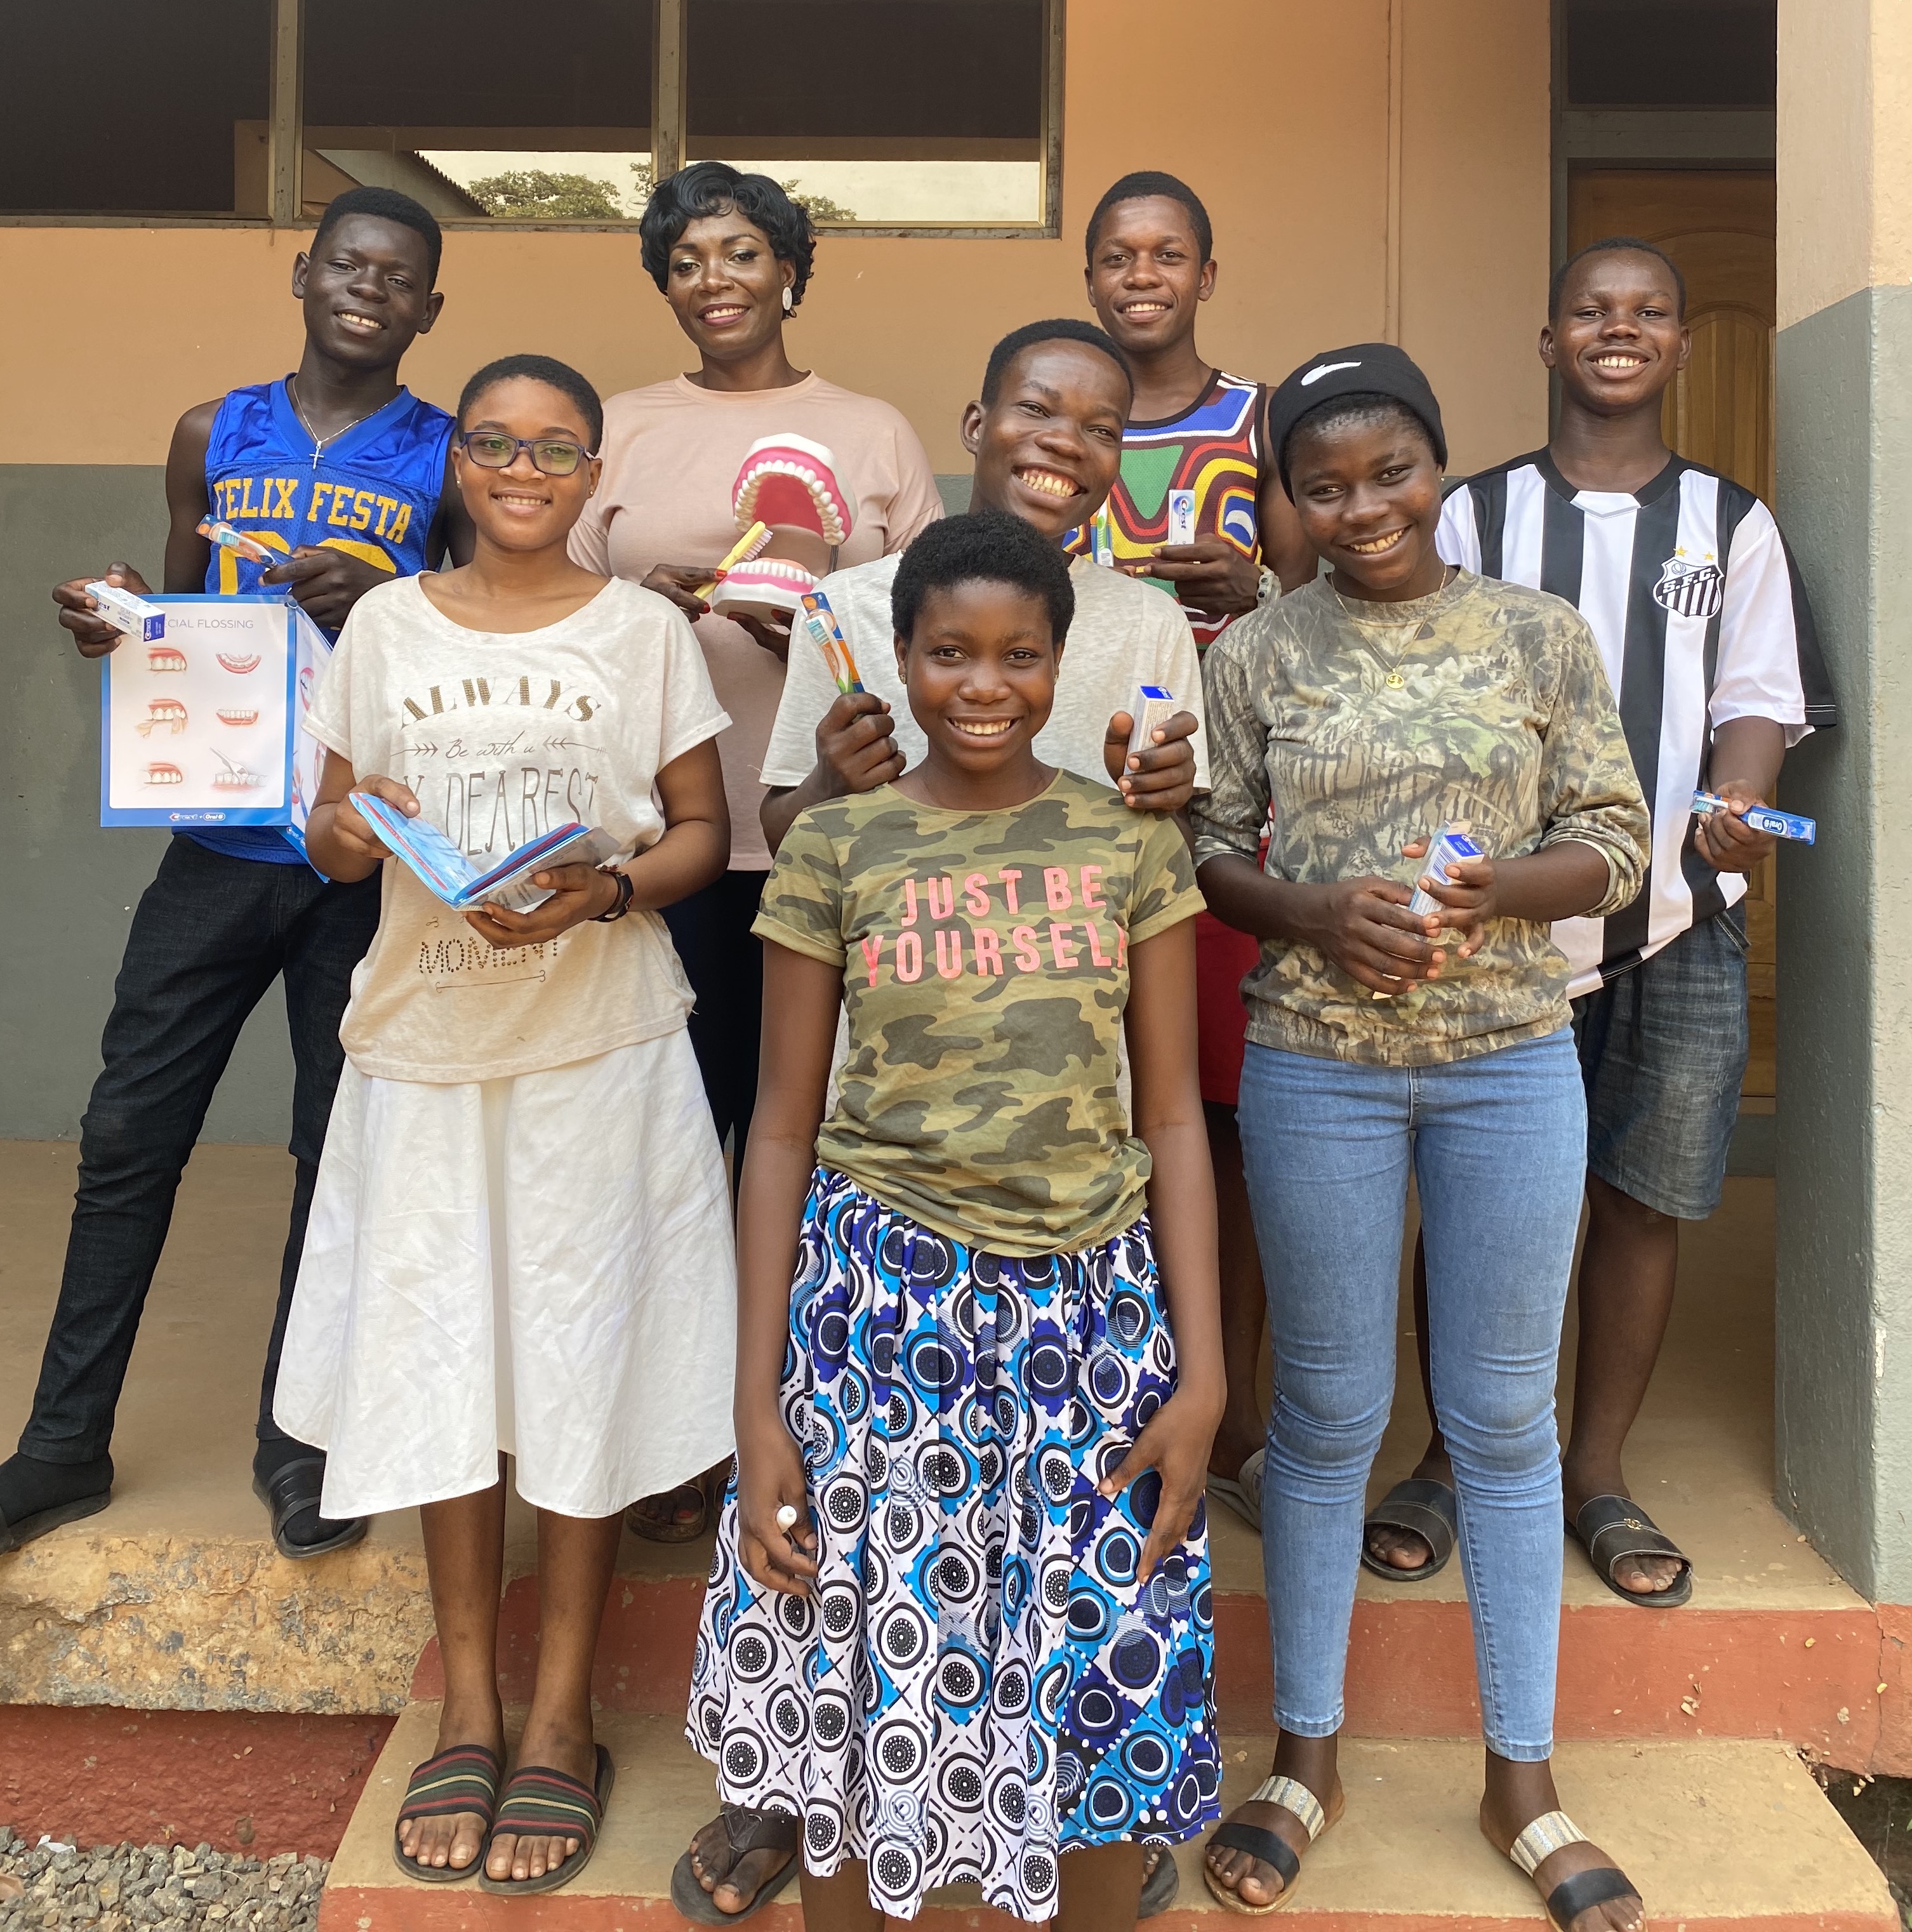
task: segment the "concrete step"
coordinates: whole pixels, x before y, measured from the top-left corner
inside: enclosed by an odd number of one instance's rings
[[[113,1507],[0,1560],[0,1704],[210,1713],[396,1714],[410,1699],[437,1694],[437,1670],[416,1514],[383,1516],[357,1550],[302,1564],[275,1555],[249,1481],[256,1366],[266,1344],[292,1167],[277,1150],[203,1146],[189,1168],[120,1411]],[[1617,1600],[1573,1549],[1565,1562],[1559,1734],[1579,1739],[1781,1738],[1851,1770],[1912,1774],[1912,1679],[1902,1679],[1912,1607],[1867,1604],[1799,1538],[1771,1501],[1770,1184],[1733,1180],[1721,1213],[1682,1239],[1680,1298],[1662,1367],[1629,1444],[1628,1472],[1646,1505],[1693,1555],[1698,1576],[1690,1608],[1652,1612]],[[1400,1586],[1362,1575],[1348,1688],[1352,1731],[1374,1736],[1476,1735],[1471,1647],[1458,1562],[1427,1585]],[[665,1549],[626,1538],[605,1631],[596,1693],[608,1712],[679,1717],[710,1544]],[[0,1423],[25,1417],[60,1273],[74,1178],[72,1147],[0,1142],[0,1327],[32,1343],[0,1352]],[[1259,1538],[1224,1510],[1211,1530],[1218,1624],[1218,1694],[1224,1721],[1246,1732],[1267,1724],[1271,1695]],[[536,1652],[535,1527],[513,1503],[509,1516],[503,1673],[508,1696],[527,1698]],[[1375,1476],[1377,1492],[1411,1468],[1427,1426],[1405,1334],[1397,1410]],[[242,1816],[224,1801],[197,1827],[212,1838]]]
[[[1838,1580],[1788,1530],[1765,1526],[1746,1553],[1717,1552],[1748,1573],[1748,1582],[1703,1577],[1687,1609],[1653,1612],[1619,1600],[1600,1584],[1577,1549],[1567,1552],[1556,1726],[1561,1738],[1607,1740],[1780,1739],[1846,1768],[1895,1768],[1912,1754],[1912,1679],[1901,1688],[1900,1612],[1870,1605]],[[1351,1734],[1390,1736],[1478,1736],[1479,1715],[1467,1608],[1457,1560],[1427,1585],[1395,1585],[1363,1573],[1355,1610],[1346,1686]],[[680,1717],[711,1546],[709,1537],[671,1549],[627,1541],[600,1640],[595,1690],[605,1710]],[[1273,1684],[1259,1538],[1225,1509],[1211,1518],[1217,1618],[1217,1697],[1223,1723],[1247,1731],[1266,1726],[1272,1709]],[[509,1585],[501,1619],[501,1680],[507,1702],[528,1702],[536,1664],[536,1577],[525,1574]],[[427,1645],[410,1687],[414,1699],[437,1698],[443,1689],[435,1644]],[[1785,1562],[1785,1571],[1752,1570],[1753,1559]]]
[[[1640,1885],[1652,1926],[1688,1932],[1897,1932],[1901,1922],[1883,1877],[1823,1796],[1795,1752],[1767,1742],[1563,1744],[1556,1769],[1565,1804]],[[606,1713],[599,1730],[620,1764],[603,1839],[590,1866],[564,1892],[523,1900],[488,1897],[471,1886],[430,1887],[407,1881],[392,1864],[390,1835],[411,1768],[433,1748],[437,1706],[417,1702],[401,1716],[341,1845],[324,1898],[319,1932],[653,1932],[684,1925],[668,1899],[671,1865],[713,1805],[710,1774],[671,1719]],[[1538,1898],[1477,1832],[1479,1748],[1451,1741],[1352,1739],[1343,1748],[1348,1813],[1310,1856],[1284,1924],[1325,1932],[1525,1932],[1544,1922]],[[1198,1845],[1181,1849],[1181,1893],[1172,1912],[1149,1923],[1161,1932],[1232,1923],[1202,1885]],[[929,1932],[1010,1932],[1016,1922],[980,1907],[972,1890],[938,1894],[917,1923]],[[1265,1772],[1271,1741],[1241,1732],[1227,1738],[1224,1804],[1237,1802]],[[753,1932],[796,1932],[803,1922],[795,1886],[752,1921]]]

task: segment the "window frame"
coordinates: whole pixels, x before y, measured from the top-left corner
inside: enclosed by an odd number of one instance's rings
[[[304,0],[273,0],[267,139],[269,214],[204,212],[0,213],[0,227],[314,230],[316,219],[302,212]],[[1061,236],[1066,0],[1041,0],[1043,72],[1040,141],[1044,179],[1043,218],[1028,224],[933,225],[818,222],[818,232],[836,237],[992,240],[1055,240]],[[655,0],[650,136],[654,169],[659,180],[686,164],[686,9],[689,0]],[[557,221],[442,218],[446,231],[629,234],[634,221]]]

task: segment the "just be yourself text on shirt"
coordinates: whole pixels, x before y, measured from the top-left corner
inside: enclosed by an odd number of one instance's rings
[[[1102,896],[1103,866],[1092,865],[1043,867],[1033,904],[1023,893],[1024,868],[1003,867],[991,875],[971,872],[959,882],[949,874],[902,881],[896,933],[871,932],[857,940],[870,987],[878,985],[887,944],[891,946],[887,970],[905,985],[921,979],[926,966],[924,930],[933,926],[934,970],[941,979],[956,979],[968,970],[980,976],[1005,976],[1008,972],[1068,971],[1082,962],[1105,970],[1126,968],[1127,935]],[[958,893],[969,922],[995,916],[1008,926],[1006,933],[995,925],[943,926],[955,916]],[[1040,924],[1007,922],[1040,912],[1050,915]],[[1058,922],[1055,914],[1078,911],[1079,918]]]

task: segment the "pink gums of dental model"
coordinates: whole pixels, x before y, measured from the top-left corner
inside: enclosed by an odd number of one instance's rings
[[[731,568],[709,598],[712,610],[771,620],[794,620],[802,596],[834,564],[836,550],[848,538],[854,526],[852,499],[836,474],[836,458],[828,447],[787,432],[760,440],[747,452],[733,489],[733,514],[740,527],[757,521],[770,526],[771,536],[762,553]]]

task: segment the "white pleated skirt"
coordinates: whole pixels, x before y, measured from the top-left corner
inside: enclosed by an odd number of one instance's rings
[[[498,1454],[515,1455],[518,1493],[533,1505],[576,1517],[602,1517],[689,1478],[730,1454],[737,1280],[725,1170],[687,1032],[681,1030],[575,1064],[478,1084],[433,1084],[371,1078],[347,1063],[331,1114],[278,1379],[274,1413],[281,1429],[328,1452],[322,1509],[334,1519],[387,1511],[474,1492],[497,1481]]]

